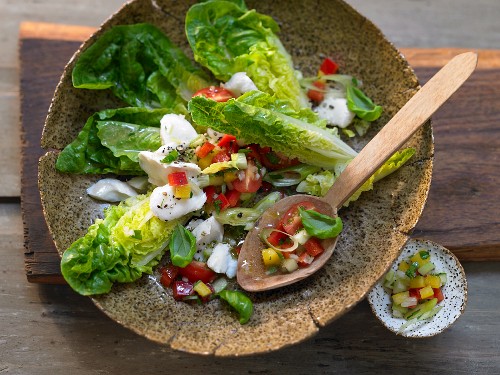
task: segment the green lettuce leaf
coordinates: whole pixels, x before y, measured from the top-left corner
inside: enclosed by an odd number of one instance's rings
[[[415,153],[415,149],[411,148],[408,148],[397,152],[372,175],[344,204],[344,206],[348,206],[350,202],[357,200],[362,193],[373,189],[374,183],[378,181],[397,170],[407,162]],[[297,192],[305,193],[317,196],[324,196],[333,184],[337,176],[344,170],[348,163],[337,163],[334,173],[331,171],[323,171],[310,175],[297,186]]]
[[[310,106],[307,98],[301,89],[297,73],[293,67],[292,59],[276,35],[279,30],[279,26],[271,17],[258,13],[254,10],[247,11],[235,2],[229,1],[217,1],[213,0],[193,5],[186,14],[186,32],[188,40],[194,53],[195,60],[210,70],[216,78],[225,82],[234,74],[238,72],[246,72],[260,90],[291,101],[296,108]]]
[[[143,108],[129,107],[118,109],[105,110],[96,113],[90,117],[77,137],[71,144],[67,145],[59,155],[56,164],[57,171],[71,173],[94,174],[113,173],[127,175],[136,175],[144,174],[138,163],[138,153],[142,150],[156,151],[161,145],[159,132],[161,119],[164,115],[176,111],[171,109],[160,109],[152,110]]]
[[[210,81],[207,75],[188,58],[181,49],[175,46],[161,30],[150,24],[143,23],[139,24],[115,26],[97,39],[95,43],[83,52],[76,63],[72,73],[73,85],[78,88],[95,89],[105,89],[110,88],[115,95],[132,106],[152,108],[162,107],[171,108],[186,102],[196,91],[210,85]]]
[[[116,206],[111,206],[105,210],[105,219],[98,219],[89,228],[87,234],[77,240],[64,252],[61,262],[61,270],[65,279],[74,290],[83,295],[93,295],[107,293],[115,282],[123,283],[136,281],[144,273],[151,273],[164,253],[173,229],[182,219],[165,222],[151,215],[149,208],[149,195],[144,195],[128,199]]]
[[[188,107],[194,122],[201,126],[209,127],[220,132],[231,134],[250,143],[256,143],[262,146],[269,146],[275,151],[280,152],[289,157],[296,157],[304,163],[329,169],[333,169],[336,163],[351,160],[357,153],[346,144],[335,134],[331,130],[326,128],[326,122],[319,119],[316,113],[309,109],[295,110],[292,104],[286,100],[279,100],[268,94],[258,91],[251,91],[236,99],[231,99],[223,104],[200,96],[194,98],[189,102]]]

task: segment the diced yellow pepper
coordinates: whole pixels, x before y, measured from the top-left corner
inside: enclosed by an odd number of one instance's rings
[[[405,301],[409,296],[409,291],[405,291],[392,295],[392,297],[394,304],[401,305],[401,303]]]
[[[409,287],[410,289],[417,288],[422,288],[426,286],[424,277],[420,275],[417,275],[417,276],[411,279],[410,282]]]
[[[202,297],[206,297],[212,294],[212,290],[202,281],[201,280],[194,284],[193,289],[196,293],[197,293]]]
[[[218,151],[216,152],[212,151],[204,157],[199,159],[198,162],[198,166],[199,166],[201,170],[203,170],[211,165],[214,157]]]
[[[409,269],[410,265],[405,261],[401,261],[401,262],[398,267],[398,271],[399,270],[403,272],[405,272]]]
[[[278,254],[275,250],[271,248],[267,248],[267,249],[262,250],[262,256],[264,263],[266,267],[279,266],[281,262],[281,259]]]
[[[191,188],[189,184],[187,185],[183,185],[175,186],[174,189],[174,197],[180,199],[187,199],[191,197]]]
[[[430,286],[432,288],[439,288],[442,286],[440,277],[436,275],[426,275],[425,278],[425,282],[426,286]]]
[[[232,182],[238,178],[237,173],[233,171],[229,171],[224,173],[224,182],[228,183]]]
[[[419,266],[419,268],[430,261],[430,255],[428,258],[424,259],[421,258],[420,251],[419,251],[413,255],[410,260],[411,260],[412,264],[414,262],[418,262]],[[421,251],[423,251],[422,249]]]
[[[434,296],[434,292],[431,286],[426,286],[426,287],[419,289],[420,298],[422,299],[426,299],[430,297]]]

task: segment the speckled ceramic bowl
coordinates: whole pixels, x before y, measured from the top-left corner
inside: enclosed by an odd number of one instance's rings
[[[438,305],[443,307],[433,318],[413,324],[402,330],[399,329],[407,322],[403,319],[393,317],[392,313],[390,293],[384,288],[381,282],[378,282],[368,295],[368,300],[373,312],[386,328],[405,337],[428,337],[438,334],[453,324],[459,317],[465,309],[467,301],[467,283],[465,273],[461,265],[455,255],[441,245],[425,240],[420,240],[416,239],[408,241],[399,257],[392,267],[396,271],[399,263],[403,260],[422,250],[428,251],[434,264],[436,272],[445,272],[447,275],[447,282],[442,288],[445,299]]]
[[[309,279],[295,285],[273,291],[251,295],[255,311],[250,323],[242,326],[225,305],[216,300],[200,307],[174,302],[169,292],[160,286],[155,275],[143,277],[138,283],[115,286],[110,294],[93,298],[94,303],[113,319],[139,334],[182,351],[223,356],[242,355],[272,351],[304,340],[346,312],[362,299],[398,256],[421,214],[430,186],[433,150],[432,130],[429,122],[407,144],[417,150],[412,160],[397,172],[377,183],[376,187],[341,212],[345,227],[333,256],[325,267]],[[384,107],[384,113],[364,138],[351,144],[358,151],[419,88],[417,80],[404,58],[373,24],[340,0],[321,0],[312,2],[300,0],[249,1],[247,5],[274,17],[281,26],[280,37],[304,75],[314,75],[324,56],[331,56],[339,63],[343,72],[354,75],[364,82],[364,89],[373,100]],[[178,45],[191,55],[184,33],[184,15],[193,1],[158,0],[154,1],[136,0],[127,4],[107,21],[90,39],[85,42],[66,67],[54,96],[43,133],[42,147],[53,150],[41,158],[39,166],[39,185],[46,219],[58,250],[61,254],[74,240],[83,235],[93,219],[102,214],[102,206],[87,196],[84,190],[99,176],[77,176],[56,173],[54,166],[58,151],[73,140],[89,116],[98,110],[122,105],[107,91],[74,90],[71,83],[71,72],[76,58],[106,30],[115,25],[149,21],[161,28]]]

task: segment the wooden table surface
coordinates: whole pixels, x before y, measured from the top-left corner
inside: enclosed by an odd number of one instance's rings
[[[20,191],[19,93],[17,49],[18,26],[21,21],[31,20],[96,26],[121,5],[121,1],[76,0],[69,2],[61,0],[28,0],[20,2],[0,0],[0,51],[0,127],[2,131],[0,166],[0,289],[0,374],[150,374],[154,373],[207,374],[240,374],[244,373],[287,374],[321,374],[326,373],[355,374],[373,374],[391,371],[409,374],[429,372],[475,374],[500,374],[500,262],[463,262],[469,285],[468,305],[465,314],[448,330],[434,338],[413,340],[396,336],[381,326],[371,312],[365,300],[349,313],[320,331],[318,335],[305,342],[270,354],[239,358],[218,358],[194,356],[164,348],[132,333],[106,317],[86,298],[76,295],[65,285],[40,285],[28,283],[24,272],[23,247],[23,229],[19,197]],[[469,2],[464,0],[400,1],[380,0],[376,2],[353,0],[351,4],[376,22],[397,47],[437,47],[500,48],[500,29],[498,22],[500,3],[496,0]],[[486,202],[485,207],[495,207],[496,202]]]

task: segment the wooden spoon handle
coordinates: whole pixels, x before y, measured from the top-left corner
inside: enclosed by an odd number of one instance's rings
[[[430,117],[465,81],[473,72],[477,64],[477,53],[467,52],[454,57],[413,96],[347,166],[324,197],[333,207],[340,208],[347,199],[387,161]]]

